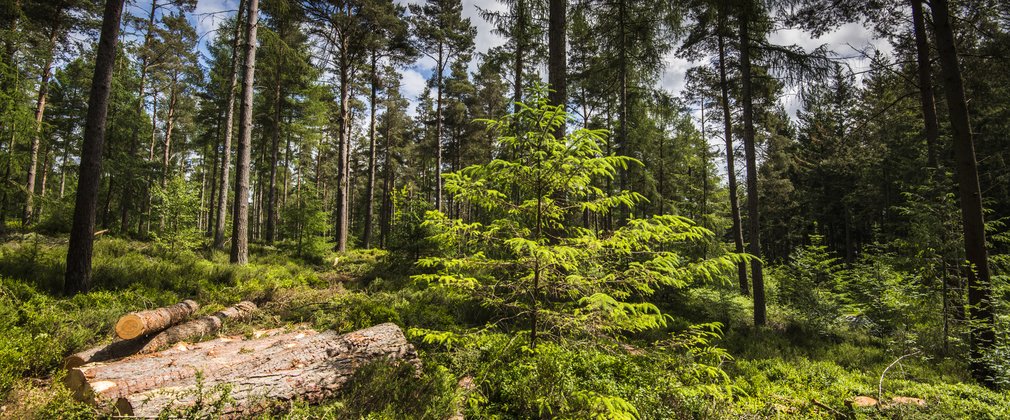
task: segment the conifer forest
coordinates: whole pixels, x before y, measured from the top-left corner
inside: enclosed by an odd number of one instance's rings
[[[1005,0],[0,0],[0,419],[185,418],[379,419],[1010,419],[1010,3]]]

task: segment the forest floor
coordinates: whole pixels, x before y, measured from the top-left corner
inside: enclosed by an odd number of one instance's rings
[[[419,378],[411,369],[377,364],[361,370],[342,394],[327,404],[312,407],[293,402],[273,416],[295,418],[447,418],[461,411],[474,418],[585,417],[600,412],[598,404],[620,407],[624,401],[639,418],[837,418],[1007,418],[1010,414],[1010,392],[991,391],[974,384],[954,359],[913,355],[894,365],[881,382],[881,373],[909,349],[855,330],[815,335],[790,322],[783,311],[771,306],[770,326],[756,331],[750,323],[750,304],[727,284],[669,292],[672,331],[703,322],[721,321],[723,337],[710,342],[732,355],[717,368],[685,372],[653,354],[645,338],[638,347],[566,342],[546,344],[531,352],[513,334],[488,327],[465,302],[409,282],[409,268],[398,267],[383,251],[357,251],[311,261],[297,258],[291,249],[254,247],[250,265],[230,267],[225,253],[176,249],[152,243],[103,238],[96,242],[93,292],[68,298],[60,295],[67,238],[29,235],[7,238],[0,246],[0,418],[95,418],[109,415],[73,401],[62,381],[61,361],[66,354],[112,340],[111,326],[119,316],[132,310],[167,305],[189,297],[202,303],[201,315],[245,299],[256,301],[263,309],[250,321],[226,325],[224,333],[239,334],[281,325],[301,325],[346,332],[389,321],[401,325],[418,348],[425,367]],[[877,397],[881,388],[885,402],[901,396],[923,400],[924,406],[912,402],[881,407],[854,407],[849,403],[857,396]],[[449,331],[438,341],[436,331]]]

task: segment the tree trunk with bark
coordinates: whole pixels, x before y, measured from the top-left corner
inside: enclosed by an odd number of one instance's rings
[[[245,48],[246,52],[243,67],[242,97],[241,101],[236,166],[236,181],[233,214],[232,247],[230,257],[231,264],[245,264],[248,260],[248,203],[251,153],[252,121],[257,31],[258,9],[258,0],[248,0],[248,6],[246,26]]]
[[[548,39],[549,53],[548,75],[551,92],[549,98],[552,105],[565,107],[567,100],[567,77],[566,44],[567,0],[550,0],[549,7],[549,18]],[[567,120],[558,127],[554,135],[559,139],[565,136]]]
[[[90,92],[81,153],[78,183],[73,220],[69,241],[64,288],[64,293],[69,295],[89,291],[91,284],[91,269],[98,190],[100,184],[102,157],[106,128],[109,97],[116,56],[124,0],[107,0],[104,11],[102,29],[97,51],[95,69]]]
[[[247,318],[258,309],[254,302],[244,301],[233,306],[226,308],[211,315],[173,326],[168,328],[151,338],[137,353],[142,354],[153,353],[166,346],[196,337],[208,336],[216,333],[226,320],[239,320]]]
[[[735,152],[732,135],[732,118],[729,97],[729,84],[727,74],[725,43],[725,37],[723,33],[726,28],[725,11],[720,10],[720,17],[719,30],[717,37],[719,56],[719,79],[722,104],[724,131],[724,138],[726,146],[726,156],[728,187],[732,221],[732,234],[736,253],[740,254],[744,253],[744,244],[741,217],[737,191],[738,187],[736,178],[735,159]],[[741,293],[745,296],[749,296],[750,292],[747,277],[747,271],[745,262],[739,262],[738,267],[738,279]]]
[[[377,55],[374,50],[371,55],[370,111],[369,138],[369,147],[368,178],[366,187],[365,204],[364,227],[362,238],[362,246],[370,249],[373,226],[374,207],[373,205],[376,180],[376,162],[377,158],[376,141],[376,106],[378,85],[380,81],[376,70],[377,60]]]
[[[754,318],[755,326],[763,326],[766,322],[766,309],[762,262],[760,260],[760,238],[758,180],[756,154],[750,49],[751,45],[749,29],[751,9],[743,9],[740,15],[739,31],[740,43],[740,64],[742,84],[742,102],[744,129],[744,138],[747,180],[747,194],[749,245],[748,252],[755,257],[751,262],[754,306]]]
[[[947,0],[932,0],[931,5],[937,47],[939,55],[950,119],[956,163],[955,167],[958,186],[965,251],[969,266],[966,271],[968,294],[968,312],[971,326],[970,339],[970,365],[974,378],[988,387],[996,387],[995,372],[987,358],[995,343],[995,317],[991,304],[991,280],[986,243],[984,214],[969,114],[957,55],[956,46]]]
[[[232,43],[231,70],[229,74],[227,103],[225,111],[224,134],[221,150],[220,173],[217,202],[215,208],[214,238],[213,247],[217,249],[223,249],[225,241],[225,233],[227,217],[227,210],[231,149],[234,120],[234,110],[237,82],[239,48],[241,36],[242,17],[246,4],[246,0],[240,0]]]
[[[916,56],[921,105],[924,122],[927,148],[927,167],[936,168],[938,164],[938,143],[939,134],[931,72],[928,44],[922,4],[922,0],[910,0],[912,9],[913,29],[916,47]]]
[[[130,313],[121,317],[114,328],[118,337],[125,340],[152,334],[163,330],[187,318],[199,309],[199,304],[191,300],[186,300],[177,304],[160,308]]]

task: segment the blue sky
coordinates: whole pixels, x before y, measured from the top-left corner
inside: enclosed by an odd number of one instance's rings
[[[888,42],[874,39],[870,30],[857,23],[845,25],[819,38],[813,38],[802,31],[790,29],[776,31],[770,35],[770,42],[786,45],[795,44],[809,51],[823,45],[840,57],[859,57],[857,51],[877,48],[889,55],[892,51]],[[196,8],[190,19],[201,38],[201,51],[206,52],[206,44],[213,41],[216,29],[230,16],[234,15],[240,0],[198,0]],[[478,7],[490,10],[504,10],[504,6],[496,0],[463,0],[464,15],[470,18],[477,31],[475,42],[477,53],[484,52],[505,42],[501,37],[492,33],[490,25],[479,16]],[[427,58],[422,58],[401,70],[401,93],[415,105],[432,72],[433,62]],[[690,67],[707,64],[709,59],[693,63],[676,57],[672,51],[664,59],[666,65],[657,82],[657,87],[676,95],[684,89],[684,76]],[[803,105],[795,91],[789,91],[779,100],[792,116]],[[143,17],[150,6],[150,0],[138,0],[127,7],[130,12]],[[857,74],[870,66],[867,59],[849,58],[845,60]],[[393,0],[400,4],[421,3],[425,0]],[[709,139],[713,147],[718,147],[723,140],[714,137]],[[471,71],[475,71],[476,59],[471,64]],[[540,69],[541,74],[545,74],[547,69]],[[410,112],[414,113],[414,106],[410,106]],[[694,116],[698,119],[697,110]]]

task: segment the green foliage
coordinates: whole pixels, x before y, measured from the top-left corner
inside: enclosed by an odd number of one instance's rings
[[[631,158],[603,154],[604,130],[579,129],[563,138],[555,138],[553,132],[568,120],[563,108],[547,104],[546,91],[534,91],[530,105],[519,104],[521,110],[498,121],[485,121],[499,135],[497,149],[512,151],[490,162],[445,175],[445,189],[460,202],[482,209],[492,220],[486,223],[449,217],[439,212],[429,211],[424,226],[434,231],[431,239],[440,245],[442,254],[419,259],[418,267],[430,271],[412,276],[419,282],[471,297],[493,312],[495,323],[528,315],[531,327],[568,335],[582,334],[619,336],[666,326],[666,320],[655,305],[641,301],[662,287],[682,288],[698,280],[716,282],[746,257],[729,254],[709,259],[692,259],[682,250],[691,244],[711,238],[713,233],[683,217],[666,215],[630,220],[607,236],[574,224],[572,218],[585,212],[594,215],[606,215],[622,207],[632,207],[645,198],[628,190],[614,195],[596,186],[595,178],[613,178],[618,170],[638,162]]]
[[[300,187],[304,190],[299,191],[287,202],[287,207],[283,209],[282,229],[294,238],[296,255],[316,263],[324,262],[331,248],[323,235],[326,231],[328,220],[327,214],[323,210],[322,202],[314,185],[307,182]]]
[[[165,186],[156,187],[153,191],[155,213],[160,221],[160,228],[154,236],[156,241],[163,242],[173,251],[184,249],[193,249],[202,244],[203,240],[203,232],[197,228],[197,219],[202,214],[200,210],[201,204],[198,189],[181,175],[167,180]]]
[[[810,323],[817,330],[823,331],[836,321],[842,313],[843,300],[839,293],[843,282],[841,269],[838,265],[838,259],[831,257],[821,235],[810,235],[810,244],[797,249],[790,257],[788,263],[776,272],[778,279],[777,299],[779,303],[793,310],[795,315]]]

